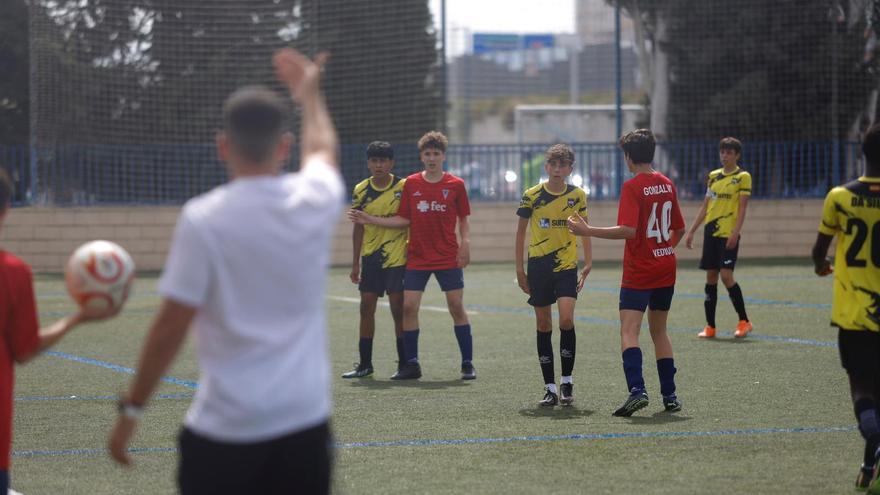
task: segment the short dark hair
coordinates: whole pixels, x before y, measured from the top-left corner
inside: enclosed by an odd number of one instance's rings
[[[420,138],[418,142],[418,147],[420,152],[428,148],[435,148],[445,153],[448,145],[448,139],[442,132],[436,131],[429,131]]]
[[[238,154],[250,161],[261,163],[271,158],[272,154],[280,139],[287,115],[287,107],[276,93],[263,86],[247,86],[239,89],[230,95],[224,104],[223,111],[224,126],[231,145]]]
[[[868,163],[876,166],[880,164],[880,124],[874,124],[865,132],[862,143],[862,150]]]
[[[11,179],[5,169],[0,168],[0,214],[4,213],[8,209],[13,193],[13,187]]]
[[[655,138],[651,130],[647,129],[637,129],[623,135],[619,141],[619,146],[624,152],[631,159],[633,163],[651,163],[654,157],[656,142]]]
[[[551,146],[545,153],[545,161],[549,162],[553,160],[567,161],[570,164],[574,162],[574,153],[571,147],[565,144],[559,143]]]
[[[374,158],[383,158],[393,160],[394,158],[394,151],[392,146],[390,143],[383,141],[373,141],[367,146],[366,153],[367,159]]]
[[[733,137],[725,137],[720,140],[719,145],[719,151],[724,150],[731,150],[741,156],[742,154],[742,143],[737,139]]]

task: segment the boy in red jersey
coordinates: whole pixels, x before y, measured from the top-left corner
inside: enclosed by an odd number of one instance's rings
[[[674,289],[676,270],[675,247],[684,235],[685,226],[678,202],[675,188],[671,180],[651,167],[656,143],[653,135],[649,129],[637,129],[621,137],[619,144],[624,153],[628,169],[636,176],[624,183],[621,191],[617,225],[613,227],[596,227],[588,225],[582,217],[572,215],[568,220],[569,229],[577,235],[612,239],[625,239],[622,280],[619,305],[621,325],[621,346],[624,371],[630,396],[612,415],[628,417],[649,404],[642,372],[642,355],[638,341],[640,328],[644,313],[647,307],[649,327],[654,346],[664,407],[666,411],[679,411],[682,406],[675,393],[673,352],[666,325]]]
[[[8,492],[12,425],[14,381],[14,363],[24,364],[57,342],[79,323],[113,315],[90,315],[80,311],[44,328],[39,327],[30,266],[11,253],[0,249],[0,309],[0,350],[0,495]],[[13,188],[7,173],[0,168],[0,227],[8,212]]]
[[[435,130],[422,136],[418,142],[420,157],[425,169],[406,178],[397,216],[383,218],[370,215],[360,210],[349,210],[349,218],[356,223],[402,228],[409,226],[409,237],[404,285],[404,300],[403,331],[406,362],[390,379],[397,380],[421,378],[421,368],[418,360],[419,312],[421,296],[432,273],[445,293],[448,307],[454,323],[454,329],[462,357],[461,376],[463,380],[476,379],[476,373],[472,361],[472,340],[470,324],[463,303],[463,269],[469,262],[469,224],[467,218],[471,212],[464,180],[442,170],[448,141],[445,135]],[[456,237],[456,223],[459,229],[460,245]]]

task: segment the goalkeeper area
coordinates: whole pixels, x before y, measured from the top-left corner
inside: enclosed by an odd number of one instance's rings
[[[746,260],[736,269],[756,329],[745,339],[732,338],[736,316],[725,296],[718,304],[719,338],[706,342],[695,337],[703,325],[703,274],[692,261],[681,261],[668,325],[676,353],[678,391],[685,407],[677,414],[663,412],[647,327],[641,336],[645,357],[645,378],[652,404],[629,419],[610,416],[627,394],[620,362],[617,303],[620,277],[618,266],[596,264],[579,299],[575,314],[579,350],[574,372],[575,400],[573,407],[542,408],[536,404],[544,393],[535,352],[534,314],[516,285],[511,265],[479,264],[467,268],[465,304],[471,314],[478,380],[459,381],[459,353],[441,292],[432,281],[423,297],[421,319],[422,380],[404,383],[387,380],[396,367],[392,322],[387,306],[378,307],[373,378],[346,381],[339,377],[357,358],[358,293],[344,268],[331,270],[327,298],[335,405],[333,427],[337,442],[333,493],[523,493],[553,490],[575,493],[777,493],[784,492],[837,493],[849,490],[861,459],[860,437],[853,420],[846,377],[839,364],[836,329],[829,328],[831,279],[815,277],[808,259],[783,264]],[[175,493],[176,435],[199,378],[190,342],[149,405],[133,444],[135,469],[123,469],[111,464],[104,445],[115,415],[115,397],[129,382],[146,329],[157,308],[156,277],[144,276],[137,280],[133,296],[118,319],[78,329],[47,354],[18,370],[11,487],[23,493],[108,494]],[[35,281],[41,320],[50,321],[74,309],[60,278],[44,275]]]

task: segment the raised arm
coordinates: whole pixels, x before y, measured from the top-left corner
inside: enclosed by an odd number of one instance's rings
[[[279,80],[287,86],[293,98],[302,108],[300,155],[301,164],[306,164],[311,158],[317,158],[327,163],[337,165],[338,137],[320,90],[320,72],[328,56],[322,52],[313,61],[294,49],[286,48],[276,51],[273,61]]]

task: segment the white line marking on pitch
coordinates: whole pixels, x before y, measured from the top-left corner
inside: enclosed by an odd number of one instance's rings
[[[356,303],[361,303],[359,298],[337,296],[328,296],[328,299],[345,302]],[[448,308],[442,307],[430,306],[426,306],[424,305],[419,308],[423,310],[439,312],[448,313]],[[480,314],[476,311],[472,310],[467,310],[468,315],[475,315]],[[390,303],[380,301],[377,305],[388,307]]]

